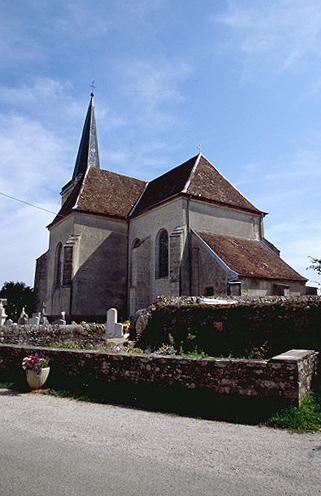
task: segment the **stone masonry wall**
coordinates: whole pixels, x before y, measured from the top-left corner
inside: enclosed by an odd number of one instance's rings
[[[50,348],[37,348],[37,352],[43,352],[50,357],[51,374],[59,378],[61,383],[65,377],[85,378],[90,381],[97,380],[107,383],[147,384],[169,388],[177,387],[189,389],[208,390],[213,392],[247,397],[280,399],[298,405],[312,381],[316,370],[318,353],[307,350],[292,350],[284,355],[280,355],[269,360],[254,360],[219,358],[195,358],[175,356],[144,355],[120,353],[107,353],[72,350],[61,350]],[[0,373],[21,373],[21,363],[23,358],[36,350],[29,347],[13,345],[0,345]]]
[[[48,346],[48,343],[56,347],[67,344],[69,342],[76,348],[89,350],[101,345],[106,344],[106,330],[103,324],[59,325],[53,325],[49,324],[40,326],[32,325],[10,325],[0,326],[0,343],[13,344],[18,344],[38,346]]]

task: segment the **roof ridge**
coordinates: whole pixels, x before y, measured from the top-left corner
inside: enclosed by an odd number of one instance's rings
[[[145,192],[149,184],[149,182],[147,181],[143,190],[138,198],[132,208],[128,214],[128,218],[130,218],[132,214],[134,214],[136,208]]]
[[[193,176],[198,165],[200,160],[200,158],[202,155],[200,151],[199,154],[194,158],[196,158],[195,163],[187,181],[186,182],[184,187],[182,191],[182,193],[187,193],[188,188],[191,182],[192,176]]]

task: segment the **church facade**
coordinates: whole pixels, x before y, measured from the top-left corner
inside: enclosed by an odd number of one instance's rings
[[[48,251],[38,258],[36,263],[34,311],[40,311],[44,302],[48,317],[57,317],[64,311],[69,318],[102,319],[109,308],[115,307],[122,317],[133,315],[138,309],[146,307],[159,295],[175,296],[188,295],[245,294],[250,296],[285,295],[304,295],[306,280],[281,259],[278,250],[264,238],[263,221],[266,214],[249,202],[201,153],[150,182],[100,169],[93,98],[92,94],[88,109],[72,178],[61,190],[62,202],[59,212],[48,227],[50,234]]]

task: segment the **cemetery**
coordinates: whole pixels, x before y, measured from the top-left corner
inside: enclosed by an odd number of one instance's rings
[[[184,395],[203,395],[217,402],[225,398],[254,401],[256,405],[274,404],[278,407],[288,404],[299,405],[316,378],[320,337],[319,322],[321,304],[319,297],[312,296],[299,299],[276,298],[265,301],[246,301],[235,298],[233,304],[198,301],[192,298],[171,300],[164,297],[157,299],[148,309],[138,312],[132,320],[129,332],[119,323],[116,309],[108,309],[105,324],[85,323],[66,324],[65,316],[49,324],[44,311],[30,319],[22,310],[18,324],[5,320],[5,302],[1,300],[0,353],[0,377],[23,376],[20,365],[24,357],[31,353],[44,353],[49,357],[51,366],[48,387],[72,387],[81,384],[92,390],[126,392],[121,401],[126,403],[126,398],[141,396]],[[200,344],[214,347],[219,353],[205,353]],[[252,346],[252,356],[245,358],[245,343]],[[275,345],[276,339],[271,327],[278,331],[279,345]],[[220,352],[229,349],[228,345],[236,350],[236,354]],[[260,346],[263,340],[268,341],[267,350]],[[164,342],[170,352],[160,352]]]

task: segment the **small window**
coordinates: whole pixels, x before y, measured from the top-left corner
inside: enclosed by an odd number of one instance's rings
[[[63,260],[63,247],[61,243],[59,243],[56,249],[56,264],[55,279],[55,283],[56,285],[60,285],[62,284],[62,280]]]
[[[158,247],[157,245],[158,251],[158,261],[157,259],[158,265],[158,277],[160,278],[164,277],[168,277],[169,270],[168,267],[169,258],[168,253],[168,234],[166,230],[163,230],[159,233],[158,238]]]
[[[241,296],[241,283],[239,282],[228,282],[227,285],[227,294],[231,296]]]
[[[214,294],[214,287],[212,286],[208,286],[210,287],[206,287],[205,290],[205,296],[213,296]]]
[[[290,290],[289,286],[285,285],[278,284],[274,284],[273,287],[273,295],[282,296],[290,296]]]

